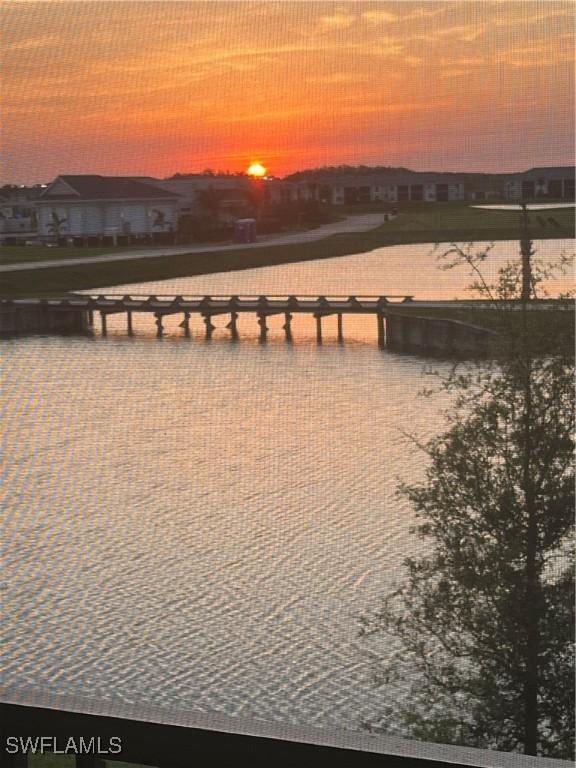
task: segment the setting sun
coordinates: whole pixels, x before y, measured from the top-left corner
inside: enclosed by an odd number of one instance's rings
[[[254,162],[248,167],[247,174],[250,176],[258,177],[262,177],[266,175],[267,169],[259,162]]]

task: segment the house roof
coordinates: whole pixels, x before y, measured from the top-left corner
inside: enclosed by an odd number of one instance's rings
[[[538,167],[515,173],[442,172],[405,170],[392,168],[359,173],[352,170],[340,172],[325,173],[316,171],[311,171],[308,176],[304,176],[304,171],[298,179],[298,184],[304,184],[310,182],[332,187],[336,186],[405,185],[414,185],[426,183],[454,184],[461,183],[483,187],[497,187],[507,180],[526,180],[540,178],[553,179],[570,178],[574,177],[575,169],[569,165],[562,167]]]
[[[146,180],[145,182],[133,177],[108,177],[97,175],[61,175],[42,193],[42,198],[51,200],[72,201],[80,199],[89,200],[114,200],[125,199],[132,200],[170,198],[175,198],[179,196],[172,192],[155,186]],[[71,190],[51,193],[51,189],[55,187],[59,181]]]
[[[538,178],[553,179],[574,178],[576,170],[574,166],[566,166],[562,167],[536,167],[516,175],[519,177],[532,180]]]
[[[424,172],[397,172],[366,174],[344,174],[322,179],[316,178],[308,180],[323,186],[354,186],[358,187],[374,185],[378,186],[415,185],[427,183],[440,183],[455,184],[464,182],[464,177],[459,174]],[[306,185],[303,180],[299,185]]]
[[[221,177],[200,176],[192,178],[183,178],[159,180],[155,183],[159,188],[164,189],[182,196],[188,196],[193,195],[198,191],[211,189],[218,192],[227,191],[235,192],[240,190],[244,191],[250,188],[251,184],[250,180],[245,177],[225,176]]]
[[[19,204],[34,201],[45,191],[39,186],[28,187],[12,185],[6,185],[0,188],[0,199],[10,203]]]

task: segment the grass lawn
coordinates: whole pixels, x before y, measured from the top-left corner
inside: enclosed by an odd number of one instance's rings
[[[71,754],[67,755],[61,755],[49,753],[42,754],[28,754],[28,768],[75,768],[75,756]],[[151,768],[148,766],[143,766],[138,764],[121,762],[120,761],[104,760],[104,764],[106,768]]]
[[[470,233],[469,239],[489,239],[491,232],[506,229],[510,230],[510,239],[517,237],[520,217],[518,211],[510,210],[488,210],[473,208],[468,203],[464,204],[413,204],[402,211],[398,217],[387,225],[388,231],[392,234],[414,233],[424,231],[438,233],[438,237],[443,237],[445,233],[466,231]],[[574,236],[574,208],[560,208],[546,211],[530,211],[529,218],[534,239]],[[558,234],[566,230],[571,231],[572,235]],[[552,223],[549,219],[554,219],[556,224]]]
[[[337,210],[348,216],[359,212],[366,213],[383,212],[389,211],[393,208],[403,211],[413,211],[428,210],[434,207],[438,208],[451,209],[459,208],[464,209],[477,206],[519,206],[520,201],[501,199],[502,200],[466,201],[432,202],[417,201],[389,202],[376,202],[352,205],[339,205]],[[564,206],[568,204],[573,205],[574,201],[563,199],[536,199],[525,201],[528,206],[540,204]],[[558,209],[549,209],[553,212]]]
[[[52,248],[41,246],[0,246],[0,264],[4,264],[21,263],[29,261],[38,261],[60,259],[69,259],[115,253],[130,250],[135,250],[139,246],[126,247],[103,247],[99,248],[59,247]]]
[[[393,221],[387,222],[377,229],[363,233],[346,233],[331,236],[315,242],[268,247],[259,249],[241,248],[232,251],[199,253],[121,262],[67,266],[1,274],[2,295],[26,294],[36,295],[189,276],[318,259],[331,258],[374,250],[379,247],[397,244],[505,240],[517,240],[519,233],[519,214],[515,211],[495,211],[476,209],[460,204],[410,205]],[[574,210],[567,208],[530,214],[532,238],[574,238]],[[557,221],[557,227],[548,221],[549,215]]]

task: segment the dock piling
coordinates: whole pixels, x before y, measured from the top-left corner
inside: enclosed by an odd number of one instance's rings
[[[284,332],[285,330],[286,341],[292,341],[292,332],[291,327],[292,315],[290,312],[286,312],[284,316],[285,318],[285,322],[283,326]]]
[[[238,314],[233,311],[230,316],[230,321],[227,325],[227,327],[231,332],[231,336],[232,340],[238,340],[239,336],[238,333],[237,324]]]
[[[268,329],[266,321],[266,314],[258,311],[258,324],[260,327],[260,342],[262,343],[266,342],[267,337]]]
[[[377,314],[378,339],[378,346],[383,349],[385,345],[385,336],[384,319],[384,315],[379,311]]]
[[[101,332],[103,337],[107,336],[107,317],[105,312],[101,310]]]
[[[129,309],[127,312],[127,332],[129,336],[133,335],[132,317],[132,313]]]
[[[207,339],[211,339],[212,334],[216,327],[212,324],[211,319],[212,316],[209,314],[203,314],[203,317],[205,325],[206,332],[205,337]]]
[[[316,320],[316,339],[318,344],[322,344],[322,315],[319,313],[315,313],[314,316]]]
[[[184,319],[180,325],[184,330],[184,336],[189,339],[191,335],[190,332],[190,312],[186,311],[184,313]]]
[[[337,335],[338,341],[339,343],[343,343],[344,339],[343,334],[343,317],[341,313],[337,313]]]
[[[162,322],[162,314],[160,313],[155,313],[156,320],[155,323],[157,327],[157,335],[156,333],[157,338],[161,338],[163,335],[164,330]]]

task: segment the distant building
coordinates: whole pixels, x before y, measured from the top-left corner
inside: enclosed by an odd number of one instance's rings
[[[508,200],[516,200],[540,198],[547,198],[566,200],[574,200],[575,194],[575,167],[538,167],[519,174],[511,174],[505,183],[505,195]]]
[[[148,180],[157,187],[172,192],[178,196],[179,216],[203,217],[211,216],[218,225],[223,226],[231,225],[237,218],[249,215],[252,211],[253,204],[252,193],[252,182],[247,176],[199,174],[189,174],[162,180],[154,179]]]
[[[535,168],[518,174],[499,174],[420,172],[403,169],[361,169],[361,173],[353,171],[323,170],[299,173],[281,182],[275,193],[289,199],[301,199],[301,191],[315,199],[324,200],[334,205],[356,205],[381,202],[398,203],[413,201],[425,202],[536,199],[540,197],[564,200],[574,200],[574,167],[557,167],[553,168]]]
[[[345,173],[328,177],[311,176],[309,181],[300,181],[296,186],[301,190],[305,190],[305,199],[320,199],[335,205],[350,205],[383,202],[421,201],[428,202],[456,200],[465,200],[465,185],[463,179],[453,174],[443,174],[393,171],[387,173],[361,174]]]
[[[274,178],[264,180],[264,189],[265,201],[270,204],[275,205],[294,203],[303,201],[318,200],[322,199],[321,194],[321,185],[314,181],[295,182]]]
[[[32,187],[14,186],[8,185],[0,188],[0,242],[4,244],[15,244],[36,238],[37,234],[37,224],[36,201],[43,191],[43,187],[39,185]]]
[[[172,242],[176,231],[178,211],[178,194],[155,186],[146,179],[138,179],[130,177],[107,177],[96,175],[63,175],[57,177],[44,191],[36,202],[38,225],[38,235],[40,240],[82,245],[116,245],[137,242]]]
[[[97,175],[60,175],[48,186],[23,187],[7,186],[0,188],[0,243],[9,244],[38,239],[47,243],[86,245],[121,245],[133,243],[173,242],[179,232],[199,221],[209,228],[232,228],[236,220],[246,218],[272,207],[309,201],[325,202],[335,206],[373,204],[401,204],[405,202],[485,201],[494,200],[575,200],[575,167],[562,167],[536,167],[521,173],[500,174],[421,172],[393,168],[323,169],[295,174],[285,179],[269,178],[254,180],[244,175],[208,174],[179,175],[162,180],[151,177],[109,177]]]

